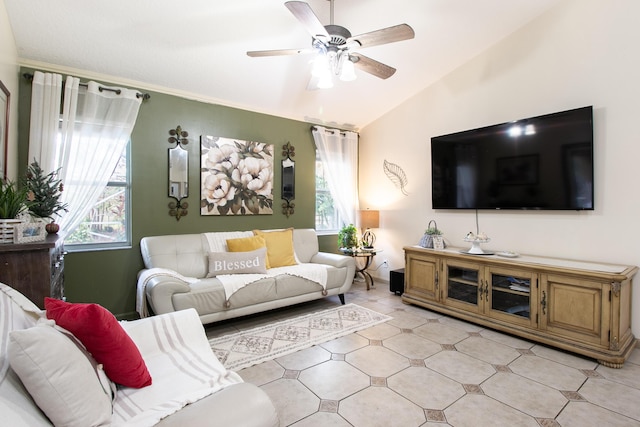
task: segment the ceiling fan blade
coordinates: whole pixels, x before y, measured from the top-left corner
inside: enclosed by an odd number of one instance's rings
[[[300,1],[289,1],[284,4],[290,11],[302,24],[312,37],[317,38],[318,36],[329,37],[328,33],[311,8],[307,3]]]
[[[401,24],[394,26],[351,37],[347,40],[347,44],[357,43],[362,47],[369,47],[378,45],[391,43],[414,38],[415,34],[414,30],[408,24]]]
[[[355,66],[364,71],[382,79],[386,79],[392,76],[396,71],[396,69],[380,62],[367,57],[361,54],[357,53],[351,53],[348,55],[352,58],[357,59],[354,63]]]
[[[248,51],[247,55],[251,57],[281,56],[287,55],[306,54],[313,53],[312,49],[303,48],[301,49],[288,49],[272,50],[252,51]]]

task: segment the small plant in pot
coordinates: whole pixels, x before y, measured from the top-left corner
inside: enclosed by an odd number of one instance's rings
[[[27,200],[27,192],[25,188],[19,188],[12,182],[8,180],[0,180],[0,219],[14,219],[28,207]]]
[[[59,169],[46,175],[36,160],[28,166],[24,182],[24,186],[27,191],[27,199],[29,202],[28,210],[32,216],[51,221],[45,227],[49,233],[55,233],[59,230],[59,226],[55,222],[53,216],[58,215],[59,217],[61,211],[67,212],[67,204],[60,201],[63,189],[63,185],[58,176]]]
[[[436,227],[430,227],[425,230],[425,234],[433,236],[439,236],[443,235],[442,231],[440,230]]]
[[[0,243],[13,243],[14,237],[14,226],[23,221],[20,218],[21,214],[26,211],[28,204],[26,196],[27,192],[25,188],[18,188],[13,182],[0,179]]]
[[[353,224],[349,224],[348,226],[344,226],[339,232],[338,237],[338,246],[341,250],[346,251],[350,251],[356,249],[358,246],[358,232],[356,228]]]

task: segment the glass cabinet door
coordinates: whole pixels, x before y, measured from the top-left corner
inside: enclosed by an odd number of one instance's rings
[[[446,264],[446,297],[447,303],[462,303],[466,305],[478,305],[479,299],[479,269],[469,266]]]
[[[492,310],[496,310],[530,319],[530,293],[531,281],[527,278],[522,278],[497,274],[491,274],[491,287],[492,291],[491,306]]]
[[[536,298],[537,292],[537,288],[536,275],[525,271],[513,271],[498,269],[490,269],[487,275],[490,297],[488,303],[493,317],[502,317],[506,316],[513,321],[518,321],[524,325],[533,325],[532,319],[535,319],[535,313],[531,313],[532,309],[531,301]]]

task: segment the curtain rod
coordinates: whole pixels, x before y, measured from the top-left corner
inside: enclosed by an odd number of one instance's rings
[[[99,91],[104,91],[104,90],[113,92],[119,95],[122,91],[119,89],[115,89],[107,87],[99,86]],[[142,98],[144,102],[145,101],[149,99],[150,99],[150,95],[147,93],[143,93],[137,92],[136,95],[137,98]],[[29,73],[25,73],[24,72],[23,77],[28,80],[32,80],[33,78],[33,74]],[[86,88],[89,84],[81,82],[78,85]]]
[[[335,133],[340,130],[334,129],[326,129],[325,127],[325,132],[334,133]],[[311,126],[311,130],[314,131],[318,130],[319,129],[315,126]],[[339,131],[340,135],[346,136],[346,132]]]

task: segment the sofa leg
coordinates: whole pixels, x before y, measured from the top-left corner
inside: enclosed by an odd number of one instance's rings
[[[345,298],[344,294],[338,294],[340,301],[342,305],[345,305]]]

